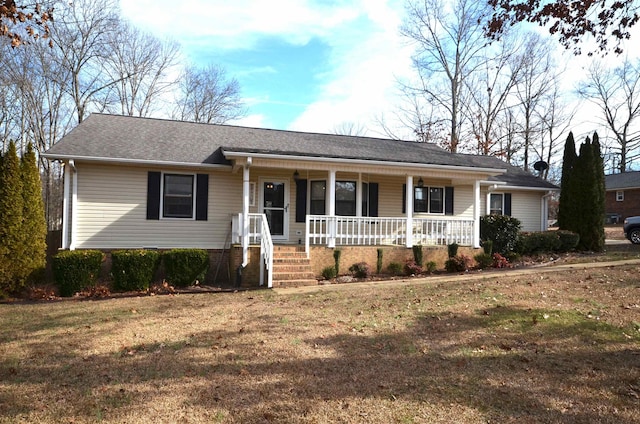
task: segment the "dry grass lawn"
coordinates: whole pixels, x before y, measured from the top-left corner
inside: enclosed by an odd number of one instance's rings
[[[640,265],[636,264],[519,275],[500,274],[474,278],[432,279],[312,289],[198,294],[0,305],[0,422],[77,423],[92,422],[125,423],[569,423],[639,423],[640,414]]]

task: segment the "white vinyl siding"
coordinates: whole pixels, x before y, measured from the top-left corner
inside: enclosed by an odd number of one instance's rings
[[[511,191],[512,195],[512,199],[511,203],[512,207],[512,212],[511,216],[518,218],[521,222],[522,231],[541,231],[541,197],[543,193],[539,192],[515,191]]]
[[[231,223],[231,213],[240,211],[242,198],[236,194],[242,190],[241,179],[227,171],[209,173],[208,221],[184,220],[146,220],[147,178],[149,168],[139,167],[111,166],[78,164],[78,196],[76,248],[94,248],[107,249],[152,247],[165,248],[189,247],[215,249],[222,248]],[[164,169],[161,171],[181,173],[183,171]],[[186,172],[203,173],[202,170]]]

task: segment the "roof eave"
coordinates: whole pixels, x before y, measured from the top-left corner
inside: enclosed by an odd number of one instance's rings
[[[219,164],[196,163],[190,162],[163,161],[125,158],[110,158],[86,156],[53,154],[49,153],[43,153],[42,156],[50,160],[60,160],[65,161],[70,160],[101,163],[116,164],[144,165],[153,166],[167,166],[193,168],[205,168],[209,169],[214,168],[218,168],[231,169],[231,165]]]
[[[344,164],[342,163],[369,165],[375,165],[422,169],[434,169],[464,171],[485,173],[491,176],[497,176],[506,173],[506,169],[494,168],[472,167],[449,165],[427,164],[423,164],[404,162],[343,158],[317,157],[294,155],[270,154],[266,153],[244,152],[223,149],[223,155],[230,160],[238,158],[274,158],[301,161]]]

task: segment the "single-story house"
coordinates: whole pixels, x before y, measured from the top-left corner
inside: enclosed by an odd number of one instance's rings
[[[243,284],[248,278],[269,286],[287,279],[303,283],[320,274],[323,267],[333,264],[332,249],[341,248],[344,268],[363,259],[373,266],[379,247],[394,246],[406,254],[413,245],[444,246],[454,242],[472,249],[480,247],[479,216],[491,213],[511,215],[521,220],[524,231],[538,231],[547,229],[547,199],[558,187],[494,157],[451,153],[433,144],[364,137],[286,131],[100,114],[92,114],[43,155],[48,159],[64,162],[63,249],[181,248],[207,248],[216,261],[230,260],[230,274],[243,269]],[[396,251],[389,250],[384,262],[400,257]],[[298,255],[296,265],[281,257]]]
[[[625,218],[640,215],[640,171],[622,173],[606,175],[605,180],[606,194],[605,209],[608,223],[622,223]]]

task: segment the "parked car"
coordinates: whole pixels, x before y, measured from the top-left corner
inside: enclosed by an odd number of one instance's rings
[[[640,216],[636,216],[634,217],[629,217],[624,220],[623,230],[624,230],[625,237],[635,244],[640,244]]]

